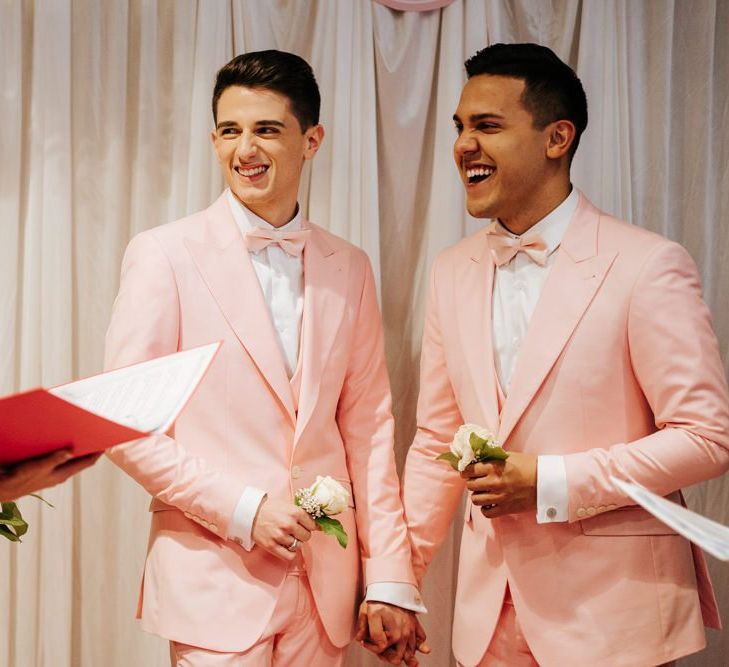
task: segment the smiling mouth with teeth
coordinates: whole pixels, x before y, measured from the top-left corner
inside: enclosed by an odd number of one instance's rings
[[[492,175],[496,168],[490,167],[479,166],[477,167],[471,167],[466,169],[466,176],[469,185],[479,183],[485,180]]]
[[[236,167],[236,171],[243,176],[248,178],[257,176],[262,174],[266,172],[269,167],[265,165],[262,165],[257,167],[252,168]]]

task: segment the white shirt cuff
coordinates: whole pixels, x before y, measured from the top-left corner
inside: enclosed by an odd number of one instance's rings
[[[253,524],[261,503],[266,494],[265,492],[255,487],[249,486],[244,489],[235,508],[228,532],[229,537],[249,551],[253,548],[254,544],[252,536]]]
[[[564,522],[568,520],[568,493],[566,469],[564,462],[564,457],[555,455],[538,456],[537,469],[537,523]]]
[[[368,585],[365,598],[366,601],[381,602],[394,605],[413,612],[420,613],[427,613],[427,609],[424,605],[418,590],[414,585],[400,582],[379,582]]]

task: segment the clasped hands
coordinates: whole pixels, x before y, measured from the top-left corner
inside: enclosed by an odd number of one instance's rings
[[[413,667],[419,665],[415,655],[417,650],[427,654],[430,650],[425,643],[425,633],[414,613],[386,603],[363,601],[360,607],[356,638],[367,649],[375,653],[382,659],[393,665],[404,664]],[[264,499],[260,506],[253,525],[252,537],[255,544],[288,563],[296,558],[298,544],[307,542],[319,527],[306,512],[292,503],[276,499]]]
[[[426,635],[419,621],[414,613],[390,604],[364,600],[360,606],[355,639],[366,649],[378,655],[379,658],[393,665],[405,664],[409,667],[417,667],[418,663],[416,651],[426,654],[431,650],[425,642]]]
[[[537,456],[511,451],[506,461],[494,461],[470,464],[460,475],[467,480],[467,488],[471,493],[471,502],[480,508],[483,515],[488,518],[492,518],[535,510],[537,506]]]

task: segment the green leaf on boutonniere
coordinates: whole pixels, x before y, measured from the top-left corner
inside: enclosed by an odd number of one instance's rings
[[[348,543],[348,537],[340,521],[327,516],[322,516],[315,519],[315,521],[321,528],[324,533],[328,535],[334,535],[342,548],[346,548]]]
[[[15,542],[19,542],[21,537],[28,531],[28,525],[24,520],[17,505],[13,502],[5,502],[0,505],[0,535],[2,535],[11,541]]]
[[[441,460],[445,461],[450,464],[453,469],[458,471],[458,465],[459,459],[456,455],[449,451],[441,454],[437,456],[435,460]]]
[[[471,447],[478,462],[484,462],[496,460],[503,461],[507,459],[509,454],[499,446],[491,444],[491,440],[483,438],[473,432],[468,436]]]

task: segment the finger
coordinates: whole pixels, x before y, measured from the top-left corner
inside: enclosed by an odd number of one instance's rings
[[[291,536],[296,538],[301,543],[308,541],[311,537],[311,532],[299,524],[293,526],[291,532]],[[293,539],[289,540],[289,545],[293,540]]]
[[[387,609],[381,613],[382,620],[387,642],[391,647],[406,637],[406,635],[403,622],[399,616],[393,614]]]
[[[469,478],[466,484],[467,489],[472,492],[488,492],[491,490],[496,490],[504,484],[500,480],[492,475],[488,475],[490,476]]]
[[[292,534],[293,528],[284,528],[275,533],[274,540],[276,544],[289,552],[295,554],[299,544],[299,540]],[[292,548],[296,543],[296,548],[292,549]]]
[[[502,505],[496,504],[486,505],[482,506],[480,510],[483,515],[487,518],[495,518],[507,514],[508,512]]]
[[[371,652],[384,659],[382,655],[383,651],[383,648],[367,640],[361,641],[361,646],[365,649]]]
[[[367,617],[368,615],[368,625],[370,641],[380,648],[378,652],[380,652],[388,646],[388,640],[383,626],[381,613],[375,612],[368,608]]]
[[[425,630],[420,622],[416,617],[416,626],[415,630],[417,650],[422,653],[426,654],[430,653],[431,649],[426,642],[427,636]]]
[[[52,453],[42,457],[19,463],[11,472],[19,479],[29,479],[41,475],[45,475],[49,473],[56,467],[70,459],[72,455],[69,451],[64,449]]]
[[[467,466],[461,474],[462,477],[466,479],[484,477],[495,473],[494,464],[489,462],[490,463],[475,463]]]
[[[417,667],[418,662],[415,656],[416,650],[416,632],[414,631],[410,633],[408,638],[407,643],[403,657],[403,662],[410,667]]]
[[[317,523],[313,520],[309,514],[297,507],[297,511],[295,516],[297,523],[310,532],[314,531],[318,529]]]
[[[291,562],[296,556],[296,552],[292,552],[287,549],[279,544],[277,544],[268,549],[269,553],[270,553],[284,561]]]
[[[56,467],[68,461],[73,458],[72,452],[68,449],[62,449],[57,451],[56,451],[46,457],[42,460],[48,463],[52,467]]]
[[[394,645],[394,656],[397,660],[392,664],[401,664],[407,645],[407,638],[402,638]]]
[[[392,645],[381,652],[379,656],[382,660],[390,664],[400,664],[394,661],[396,660],[395,654],[395,650]]]
[[[509,499],[506,493],[492,493],[474,493],[471,497],[471,502],[475,505],[480,507],[481,506],[491,505],[504,503]]]
[[[355,640],[361,642],[365,640],[367,635],[367,616],[366,609],[360,608],[357,620],[356,629]]]
[[[98,459],[100,455],[93,454],[95,455],[84,456],[61,464],[55,467],[53,471],[54,477],[58,478],[58,483],[64,481],[69,477],[93,465]]]

